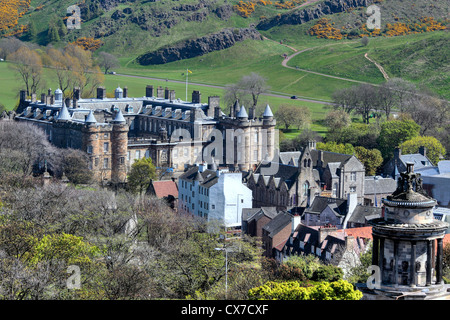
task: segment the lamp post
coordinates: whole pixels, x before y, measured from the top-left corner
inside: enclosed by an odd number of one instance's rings
[[[220,251],[224,251],[225,253],[226,260],[225,265],[226,270],[225,281],[226,294],[226,298],[227,300],[228,283],[228,275],[227,277],[228,271],[228,267],[227,256],[227,252],[226,248],[215,248],[215,250]]]
[[[374,202],[376,208],[377,206],[377,198],[376,189],[377,183],[375,182],[377,182],[379,178],[375,175],[374,178],[374,187],[375,195]]]

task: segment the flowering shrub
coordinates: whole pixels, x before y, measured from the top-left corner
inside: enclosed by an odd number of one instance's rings
[[[101,47],[103,44],[101,41],[101,40],[90,38],[83,37],[76,40],[76,41],[72,43],[81,47],[85,50],[94,51]]]
[[[2,0],[0,7],[0,32],[10,29],[14,28],[18,23],[18,19],[24,15],[28,9],[30,5],[31,0]]]
[[[326,18],[319,19],[316,24],[312,27],[308,31],[311,36],[317,36],[318,38],[335,39],[339,40],[345,38],[364,37],[369,36],[373,37],[378,36],[384,36],[389,37],[413,34],[443,30],[447,29],[445,23],[449,22],[448,18],[444,23],[436,21],[433,17],[421,17],[417,22],[403,22],[387,23],[384,29],[375,29],[371,30],[367,29],[367,25],[363,24],[359,29],[347,30],[343,27],[340,29],[334,27],[330,24],[330,20]],[[396,21],[400,19],[397,16]]]
[[[343,36],[340,30],[340,29],[335,28],[330,24],[330,20],[326,18],[322,18],[318,20],[318,21],[314,26],[309,29],[308,33],[312,36],[317,36],[317,38],[319,38],[334,39],[339,40],[343,39]]]
[[[250,16],[255,10],[258,5],[267,6],[272,4],[278,9],[291,9],[300,4],[304,3],[307,0],[288,0],[281,2],[276,2],[274,3],[270,0],[251,0],[245,2],[241,0],[238,4],[234,5],[233,8],[239,15],[246,18]]]

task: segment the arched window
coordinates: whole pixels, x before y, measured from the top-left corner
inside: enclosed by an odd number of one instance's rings
[[[309,194],[309,188],[310,186],[308,181],[306,181],[303,185],[302,187],[303,191],[303,196],[308,196]]]

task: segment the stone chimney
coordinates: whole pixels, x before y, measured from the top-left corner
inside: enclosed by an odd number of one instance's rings
[[[427,148],[424,146],[420,146],[419,149],[419,153],[424,156],[426,157]]]
[[[218,107],[220,108],[220,97],[218,96],[209,96],[208,99],[208,108],[207,115],[215,118],[215,108]]]
[[[20,90],[20,101],[25,101],[27,96],[26,90]]]
[[[255,115],[255,109],[254,107],[250,107],[249,110],[248,115],[248,119],[250,120],[254,119]]]
[[[164,98],[164,91],[165,93],[164,87],[163,89],[160,85],[157,89],[157,98]]]
[[[169,91],[170,91],[168,87],[165,87],[164,93],[164,97],[165,99],[169,99]]]
[[[324,225],[319,228],[319,243],[321,243],[325,240],[328,235],[336,236],[337,234],[337,227],[333,225]]]
[[[103,87],[98,87],[97,90],[97,99],[105,99],[106,97],[106,89]]]
[[[301,218],[300,214],[293,214],[291,218],[291,233],[294,233],[297,228],[300,224],[301,222]]]
[[[345,239],[345,250],[349,251],[354,250],[355,243],[355,239],[354,236],[346,236]]]
[[[73,90],[73,99],[79,100],[81,98],[80,89],[79,87],[75,87]]]
[[[37,97],[36,93],[32,93],[31,96],[31,102],[33,103],[37,101]]]
[[[201,103],[201,95],[200,91],[194,90],[192,94],[192,103]]]
[[[123,98],[127,98],[128,96],[128,89],[129,88],[125,87],[123,89]]]
[[[154,90],[153,85],[147,85],[146,88],[146,97],[153,97],[154,95]]]

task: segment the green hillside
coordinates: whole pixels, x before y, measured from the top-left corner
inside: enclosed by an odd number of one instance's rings
[[[272,93],[288,96],[295,95],[320,101],[330,101],[334,90],[354,85],[358,81],[380,84],[385,80],[375,65],[364,57],[365,53],[384,67],[390,77],[401,77],[425,86],[449,100],[448,31],[440,31],[392,37],[371,37],[367,47],[361,45],[360,38],[339,40],[321,39],[309,35],[308,30],[318,21],[314,20],[301,24],[290,24],[276,25],[265,30],[257,30],[267,39],[263,41],[249,40],[238,42],[230,48],[187,59],[160,65],[141,66],[136,61],[137,56],[190,39],[195,39],[228,28],[244,28],[258,25],[262,21],[278,16],[282,17],[316,5],[324,0],[307,3],[300,9],[281,9],[272,4],[263,5],[258,2],[253,13],[245,19],[232,9],[238,0],[186,0],[136,1],[116,0],[106,1],[86,0],[79,4],[82,18],[81,30],[68,30],[58,42],[49,43],[57,48],[82,37],[90,37],[100,40],[104,45],[94,53],[94,57],[103,50],[112,53],[118,57],[122,67],[116,69],[116,73],[182,81],[186,78],[182,75],[188,67],[192,72],[189,81],[223,86],[237,81],[244,75],[255,71],[266,77]],[[381,10],[382,24],[416,20],[423,16],[432,17],[442,22],[449,14],[448,4],[442,0],[417,0],[412,3],[399,0],[377,0],[377,4]],[[40,45],[49,45],[48,27],[66,15],[67,7],[74,3],[67,0],[58,1],[32,0],[30,10],[19,20],[19,24],[26,24],[33,20],[37,30],[37,37],[33,41]],[[326,16],[334,27],[348,30],[359,30],[367,18],[364,8],[353,8],[347,11]],[[297,55],[289,61],[286,68],[282,66],[284,55],[288,56],[304,49],[310,49]],[[7,71],[0,81],[7,81],[12,75]],[[12,100],[11,93],[7,92],[8,101]],[[115,76],[122,85],[127,84]]]

